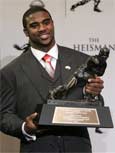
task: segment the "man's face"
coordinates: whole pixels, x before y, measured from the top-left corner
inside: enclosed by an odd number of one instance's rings
[[[24,30],[24,31],[26,35],[27,37],[28,35],[31,44],[34,48],[39,49],[46,47],[49,49],[53,46],[55,42],[54,35],[54,25],[52,20],[48,13],[43,11],[39,11],[41,12],[37,12],[32,14],[28,17],[26,19],[27,25],[25,29]]]

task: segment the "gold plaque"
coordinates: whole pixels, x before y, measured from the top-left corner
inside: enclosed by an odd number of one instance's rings
[[[52,123],[55,124],[73,124],[92,125],[92,124],[95,125],[100,125],[100,123],[97,111],[95,108],[82,108],[76,107],[78,108],[72,107],[55,107]]]

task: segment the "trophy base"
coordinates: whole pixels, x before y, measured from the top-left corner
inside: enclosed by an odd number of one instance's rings
[[[38,104],[36,111],[40,114],[38,119],[37,120],[38,124],[44,126],[83,126],[90,127],[109,128],[113,128],[113,124],[109,107],[102,107],[97,104],[99,103],[98,101],[92,104],[90,103],[92,102],[74,101],[56,100],[48,100],[47,104]]]

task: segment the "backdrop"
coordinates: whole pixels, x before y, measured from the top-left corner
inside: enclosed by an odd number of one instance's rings
[[[115,94],[114,90],[115,82],[115,70],[114,66],[115,62],[115,0],[101,0],[98,6],[101,12],[94,11],[94,0],[90,0],[85,5],[79,6],[73,11],[70,10],[71,6],[79,2],[81,0],[43,0],[45,6],[51,13],[54,20],[55,25],[55,29],[56,39],[57,43],[65,46],[70,47],[90,55],[94,55],[98,53],[100,47],[107,46],[110,50],[110,56],[106,63],[108,63],[106,71],[103,77],[104,83],[104,88],[102,93],[105,101],[105,105],[110,107],[111,112],[114,125],[115,125],[115,109],[114,105],[115,101]],[[21,20],[23,14],[28,8],[31,0],[0,0],[0,35],[1,33],[0,42],[0,62],[2,67],[8,63],[21,53],[13,48],[13,44],[17,44],[22,45],[27,42],[27,39],[23,33],[23,29]],[[89,131],[92,142],[93,152],[100,152],[109,153],[115,152],[114,142],[115,140],[115,129],[102,129],[103,134],[96,134],[93,128],[89,128]],[[10,137],[3,134],[2,133],[0,137],[1,148],[2,148],[1,152],[18,152],[19,146],[19,140]]]

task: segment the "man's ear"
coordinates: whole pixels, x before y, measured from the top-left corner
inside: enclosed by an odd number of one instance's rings
[[[29,36],[28,33],[27,29],[25,28],[24,27],[23,31],[27,37]]]

